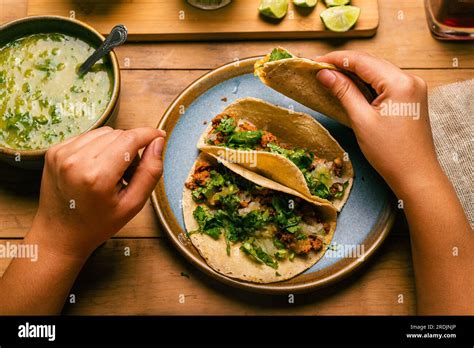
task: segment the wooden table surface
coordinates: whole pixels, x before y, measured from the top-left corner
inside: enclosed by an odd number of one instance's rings
[[[310,294],[296,295],[294,303],[288,303],[288,297],[261,295],[239,291],[220,284],[209,278],[184,260],[166,238],[149,202],[142,211],[112,239],[98,249],[85,266],[72,291],[76,299],[75,303],[65,305],[64,314],[260,314],[326,314],[394,314],[409,315],[415,313],[414,285],[409,236],[403,214],[399,213],[395,225],[388,238],[373,258],[355,274],[335,285]],[[264,54],[277,45],[284,46],[299,56],[312,57],[329,51],[344,49],[364,50],[385,58],[405,69],[424,78],[430,87],[474,78],[474,53],[472,43],[439,42],[431,37],[427,27],[422,0],[379,1],[380,25],[377,35],[371,39],[333,40],[227,42],[132,43],[116,49],[122,69],[122,94],[120,112],[114,126],[125,129],[140,126],[156,126],[167,106],[186,86],[209,70],[236,59]],[[38,173],[16,169],[2,163],[0,169],[0,243],[13,242],[18,243],[28,231],[37,208],[40,177]],[[26,0],[0,0],[0,24],[26,15]],[[0,275],[4,272],[10,260],[0,258]],[[130,248],[130,256],[123,255],[126,247]]]

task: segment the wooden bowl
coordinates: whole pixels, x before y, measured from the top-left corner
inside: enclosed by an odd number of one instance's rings
[[[98,31],[86,24],[77,20],[71,18],[56,16],[34,16],[19,19],[0,26],[0,47],[19,38],[30,35],[40,33],[44,33],[57,32],[77,37],[93,45],[98,47],[105,39]],[[105,110],[102,114],[85,132],[98,128],[104,125],[115,116],[118,111],[120,88],[120,73],[118,61],[114,52],[110,52],[105,58],[111,69],[113,80],[113,85],[111,98]],[[0,159],[18,167],[32,169],[38,169],[42,168],[44,158],[47,148],[35,150],[22,150],[9,148],[0,146]]]

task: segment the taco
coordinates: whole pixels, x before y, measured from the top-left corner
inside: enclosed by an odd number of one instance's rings
[[[246,98],[235,101],[212,120],[198,142],[198,148],[203,151],[240,165],[247,169],[293,189],[311,199],[321,203],[330,203],[339,211],[347,200],[353,183],[353,168],[347,154],[337,142],[322,125],[309,115],[282,108],[254,98]]]
[[[234,164],[225,162],[220,163],[212,156],[201,153],[194,165],[185,184],[183,195],[183,214],[186,228],[189,238],[210,267],[222,274],[229,277],[257,283],[268,283],[282,281],[293,277],[314,265],[324,254],[331,242],[336,226],[336,210],[331,206],[317,203],[290,189]]]
[[[346,112],[339,100],[328,90],[318,82],[315,76],[320,69],[328,69],[340,71],[349,77],[358,87],[369,102],[371,102],[375,99],[376,95],[375,91],[368,85],[355,75],[347,71],[341,70],[331,64],[320,62],[316,62],[308,59],[295,57],[293,54],[282,48],[275,48],[271,53],[255,63],[254,71],[256,76],[266,85],[290,98],[347,126],[351,126]]]

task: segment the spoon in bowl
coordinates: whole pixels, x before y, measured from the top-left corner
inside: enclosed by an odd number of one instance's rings
[[[116,47],[122,44],[126,41],[128,32],[127,28],[121,24],[114,27],[104,41],[83,64],[79,67],[78,72],[79,75],[82,76],[87,73],[94,64],[103,57]]]

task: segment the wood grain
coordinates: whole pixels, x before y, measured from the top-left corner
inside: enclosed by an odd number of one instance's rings
[[[95,253],[84,269],[73,290],[77,297],[77,304],[66,305],[65,314],[307,314],[415,314],[415,303],[413,277],[406,221],[400,213],[390,235],[373,259],[355,275],[331,288],[312,294],[297,296],[295,305],[289,306],[285,298],[263,296],[240,292],[219,284],[203,275],[184,260],[165,238],[161,238],[159,224],[150,205],[149,203],[114,239],[109,241]],[[430,88],[443,84],[474,78],[474,56],[471,42],[459,43],[438,41],[432,38],[427,27],[422,0],[379,1],[380,25],[376,36],[370,39],[344,40],[282,40],[243,42],[145,43],[133,43],[122,46],[117,51],[123,71],[122,100],[120,113],[115,126],[126,128],[142,125],[155,125],[169,103],[185,86],[208,70],[239,58],[264,54],[280,44],[300,56],[312,57],[334,50],[347,49],[367,51],[387,59],[427,80]],[[37,207],[39,180],[39,174],[22,171],[0,163],[0,239],[22,237],[29,229]],[[0,0],[0,23],[25,16],[27,0]],[[6,269],[9,260],[0,258],[0,275]],[[123,256],[123,249],[130,245],[132,253],[128,259]],[[178,303],[180,294],[185,295],[185,304]],[[398,303],[399,294],[404,296],[404,303]],[[186,272],[191,278],[182,277],[180,272]],[[453,67],[453,59],[457,59],[458,67]]]
[[[345,315],[352,314],[409,315],[414,314],[414,295],[413,274],[410,264],[411,259],[408,236],[390,236],[374,257],[359,271],[336,286],[324,289],[315,293],[296,295],[294,304],[288,304],[288,296],[274,296],[254,294],[234,289],[216,282],[203,274],[185,261],[166,239],[113,239],[98,249],[85,266],[71,292],[76,296],[76,303],[66,305],[64,314],[97,315],[128,315],[133,314],[154,315],[278,315]],[[9,260],[0,260],[0,275],[5,269]],[[130,247],[131,256],[124,256],[124,247]],[[184,297],[184,303],[180,303],[180,296]],[[399,303],[400,294],[403,298],[403,303]]]
[[[370,39],[341,40],[315,40],[263,41],[242,43],[238,42],[171,43],[162,43],[155,45],[136,43],[126,45],[117,49],[120,64],[125,68],[140,69],[212,69],[228,62],[248,57],[266,54],[273,48],[279,46],[285,47],[298,56],[311,58],[336,50],[356,50],[365,51],[388,60],[402,68],[448,68],[453,69],[474,68],[474,59],[472,42],[453,42],[439,41],[432,38],[426,22],[423,0],[398,0],[396,1],[380,1],[380,25],[376,36]]]
[[[86,21],[98,29],[101,33],[106,34],[117,24],[121,23],[127,26],[130,40],[188,40],[241,39],[299,38],[344,37],[365,37],[374,35],[379,22],[377,0],[352,0],[353,5],[361,8],[361,14],[354,28],[344,33],[338,33],[326,30],[318,15],[326,8],[321,1],[313,11],[303,11],[290,4],[289,13],[285,18],[279,21],[267,20],[258,13],[258,2],[254,0],[242,0],[234,1],[230,5],[216,11],[204,11],[195,8],[184,1],[152,0],[119,1],[99,0],[75,0],[71,1],[57,0],[28,0],[27,15],[39,15],[50,14],[65,16],[70,16],[72,12],[77,19]]]
[[[169,104],[186,86],[206,72],[205,71],[185,70],[123,70],[122,75],[122,87],[121,102],[119,114],[112,126],[118,128],[127,129],[142,126],[148,126],[155,127]],[[23,237],[28,231],[37,208],[40,177],[40,173],[25,171],[0,163],[0,238],[6,238]],[[128,224],[118,233],[116,237],[153,237],[161,234],[160,226],[150,203],[148,202],[144,209]],[[446,71],[445,70],[409,70],[413,73],[422,77],[427,81],[430,88],[440,85],[465,80],[467,75],[474,74],[474,69],[470,69]]]
[[[368,52],[384,58],[403,68],[449,68],[453,69],[474,68],[474,58],[472,54],[472,42],[445,42],[436,40],[431,37],[426,21],[423,0],[398,0],[396,1],[379,1],[380,24],[376,35],[370,39],[344,40],[281,40],[246,42],[202,42],[186,43],[164,42],[155,45],[144,43],[131,43],[116,49],[122,68],[133,69],[212,69],[225,63],[236,59],[265,54],[275,47],[280,45],[286,47],[291,51],[299,56],[311,58],[335,50],[359,50]],[[0,23],[25,16],[27,0],[2,0],[4,9],[0,14]],[[452,66],[457,62],[457,67]]]

